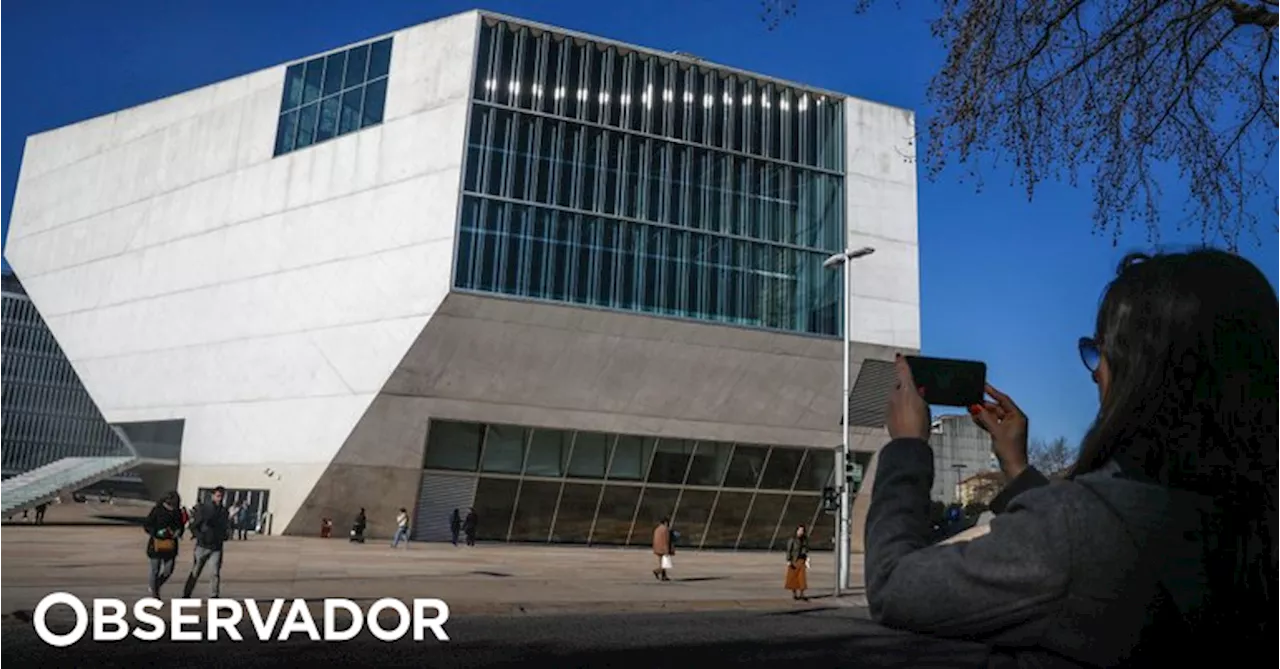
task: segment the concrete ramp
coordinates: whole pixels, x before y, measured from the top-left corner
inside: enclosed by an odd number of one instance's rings
[[[0,513],[8,514],[27,509],[52,500],[60,495],[72,493],[128,470],[138,464],[139,458],[132,456],[112,457],[75,457],[62,459],[3,481],[0,485]]]

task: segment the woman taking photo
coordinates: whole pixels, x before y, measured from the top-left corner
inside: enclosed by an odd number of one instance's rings
[[[1051,483],[1027,463],[1027,418],[1010,398],[989,386],[990,403],[970,408],[975,420],[992,435],[994,452],[1010,482],[993,508],[999,511],[985,536],[952,545],[930,545],[927,511],[933,470],[928,411],[903,360],[898,360],[898,382],[890,400],[888,424],[891,442],[880,451],[866,528],[866,582],[872,616],[889,627],[984,642],[992,648],[992,665],[1103,666],[1182,664],[1274,653],[1276,634],[1276,470],[1278,449],[1277,296],[1261,271],[1237,256],[1209,249],[1186,253],[1127,257],[1105,292],[1092,335],[1080,340],[1080,354],[1099,391],[1100,407],[1067,480]]]
[[[149,593],[151,597],[160,598],[160,589],[172,574],[178,553],[178,539],[183,530],[183,514],[178,493],[170,491],[153,507],[142,525],[148,536],[146,551],[150,562]]]

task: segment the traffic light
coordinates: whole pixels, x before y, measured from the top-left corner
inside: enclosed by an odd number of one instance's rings
[[[837,511],[839,507],[839,502],[835,487],[824,487],[822,497],[823,510],[827,513],[833,513]]]

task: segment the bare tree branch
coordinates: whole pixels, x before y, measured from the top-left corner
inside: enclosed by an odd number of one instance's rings
[[[980,185],[985,169],[1009,161],[1030,199],[1045,180],[1090,180],[1094,195],[1094,225],[1096,231],[1110,231],[1114,243],[1128,223],[1145,224],[1151,241],[1158,241],[1163,208],[1162,184],[1185,183],[1187,205],[1175,225],[1198,227],[1205,241],[1219,241],[1234,249],[1245,236],[1257,239],[1258,213],[1252,209],[1257,194],[1270,193],[1273,206],[1277,126],[1277,7],[1279,0],[936,0],[932,34],[943,43],[947,56],[926,92],[933,109],[923,156],[930,178],[955,163]],[[797,11],[797,0],[764,0],[765,19],[774,28]],[[855,12],[867,11],[876,0],[850,0]]]

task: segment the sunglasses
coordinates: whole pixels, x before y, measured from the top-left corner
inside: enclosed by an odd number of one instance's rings
[[[1078,342],[1079,353],[1082,361],[1085,366],[1091,373],[1097,371],[1100,363],[1101,354],[1099,343],[1094,339],[1090,337],[1081,337]]]

